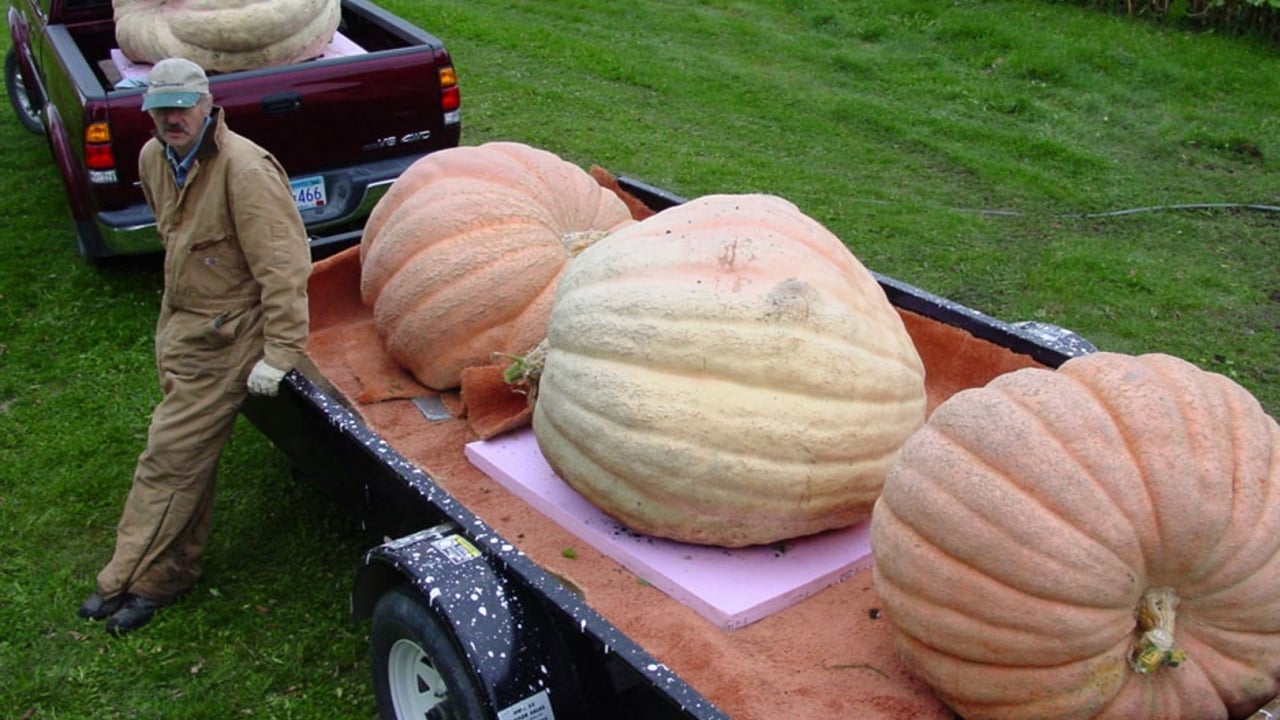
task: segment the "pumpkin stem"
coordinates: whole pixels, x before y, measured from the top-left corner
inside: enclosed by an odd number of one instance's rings
[[[561,238],[563,245],[568,251],[571,257],[575,257],[584,250],[610,234],[607,230],[587,230],[583,231],[566,232]]]
[[[1179,599],[1173,587],[1149,588],[1144,594],[1135,611],[1139,636],[1130,653],[1130,666],[1138,674],[1148,674],[1163,666],[1176,667],[1186,659],[1185,651],[1174,648],[1174,623]]]
[[[548,342],[544,339],[527,354],[522,356],[498,352],[490,353],[493,359],[505,359],[511,361],[504,371],[503,376],[504,381],[510,385],[527,387],[529,405],[533,405],[536,399],[539,378],[545,364]]]

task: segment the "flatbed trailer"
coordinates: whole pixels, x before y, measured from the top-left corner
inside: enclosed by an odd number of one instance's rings
[[[311,284],[313,335],[306,362],[286,377],[281,397],[250,400],[244,414],[290,457],[302,476],[331,485],[387,541],[368,551],[355,578],[351,605],[356,620],[371,619],[371,660],[376,698],[384,717],[547,720],[572,718],[663,719],[848,718],[955,718],[896,658],[890,625],[880,612],[868,560],[760,617],[733,623],[718,622],[664,590],[497,482],[473,462],[476,437],[466,422],[440,412],[442,399],[405,392],[372,327],[371,311],[360,303],[358,256],[353,249],[318,262]],[[897,307],[926,365],[929,410],[960,389],[982,385],[999,374],[1023,367],[1054,367],[1094,348],[1074,333],[1034,323],[1010,324],[896,280],[876,275],[891,302]],[[680,197],[624,176],[620,187],[656,211],[683,201]],[[746,576],[725,582],[751,583],[758,579]],[[786,546],[773,551],[785,563]]]

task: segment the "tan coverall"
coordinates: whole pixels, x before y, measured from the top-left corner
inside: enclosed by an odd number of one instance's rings
[[[247,393],[246,380],[255,362],[264,357],[273,368],[290,370],[304,353],[308,330],[306,286],[310,271],[310,255],[304,228],[282,168],[268,152],[227,128],[217,107],[181,189],[159,139],[152,138],[142,149],[139,160],[143,191],[157,218],[157,227],[165,248],[164,291],[155,340],[162,399],[153,411],[146,448],[140,456],[118,528],[114,556],[97,577],[97,591],[106,599],[124,592],[166,602],[191,588],[199,578],[210,527],[218,459]]]

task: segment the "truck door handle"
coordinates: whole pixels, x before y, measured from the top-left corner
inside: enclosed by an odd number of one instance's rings
[[[263,112],[267,114],[291,112],[301,109],[302,103],[302,98],[299,92],[289,91],[266,96],[262,99],[261,103]]]

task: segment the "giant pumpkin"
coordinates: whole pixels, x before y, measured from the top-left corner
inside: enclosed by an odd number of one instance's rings
[[[698,198],[627,227],[584,251],[564,273],[552,311],[532,427],[542,454],[563,479],[600,508],[634,530],[681,541],[731,547],[769,543],[849,525],[867,517],[900,443],[924,421],[925,401],[922,363],[901,321],[873,276],[832,233],[783,198],[765,195],[718,195]]]
[[[226,72],[287,64],[316,57],[331,40],[340,21],[340,0],[113,0],[116,41],[122,52],[134,62],[155,63],[165,58],[179,57],[191,60],[210,72]]]
[[[370,214],[361,245],[363,302],[373,307],[375,325],[390,355],[426,386],[441,390],[458,387],[463,368],[490,363],[493,353],[519,355],[530,351],[544,336],[556,284],[573,254],[619,224],[630,222],[630,213],[618,196],[602,187],[585,171],[550,152],[514,142],[493,142],[482,145],[451,148],[426,155],[402,174]]]
[[[876,588],[895,628],[904,663],[965,719],[1113,718],[1119,720],[1244,718],[1280,689],[1280,428],[1247,391],[1231,380],[1171,356],[1098,353],[1070,360],[1057,371],[1027,368],[997,378],[983,388],[962,391],[941,404],[901,451],[874,512],[872,528]]]

